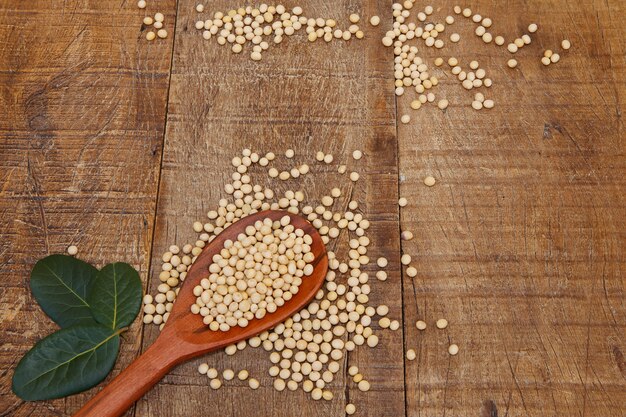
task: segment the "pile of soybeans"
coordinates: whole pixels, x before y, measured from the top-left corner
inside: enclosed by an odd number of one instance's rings
[[[233,174],[224,188],[227,197],[220,200],[217,209],[207,213],[207,220],[193,223],[193,230],[198,234],[196,242],[178,246],[174,245],[164,254],[157,295],[146,295],[144,302],[144,324],[153,323],[162,327],[167,320],[180,286],[189,268],[204,246],[230,225],[248,215],[259,211],[280,209],[304,216],[319,232],[328,250],[329,267],[325,283],[308,306],[271,330],[225,349],[229,356],[247,347],[261,348],[268,352],[268,373],[274,378],[273,385],[277,391],[302,389],[314,399],[333,400],[332,383],[347,353],[361,346],[374,348],[378,345],[380,334],[375,334],[372,324],[377,321],[379,329],[398,330],[401,322],[388,317],[389,309],[386,305],[370,305],[371,275],[364,270],[377,268],[374,278],[385,282],[387,260],[380,257],[373,263],[368,256],[370,222],[360,212],[359,203],[344,196],[339,188],[332,188],[318,201],[305,201],[305,193],[300,190],[287,190],[280,196],[265,184],[314,175],[315,168],[332,165],[333,155],[318,152],[312,167],[306,164],[297,165],[288,170],[280,171],[273,166],[276,157],[272,152],[262,155],[245,148],[241,155],[232,158]],[[243,327],[262,310],[269,312],[278,307],[298,286],[279,281],[280,291],[267,296],[266,285],[258,291],[253,303],[243,303],[243,314],[237,303],[238,317],[228,315],[228,309],[223,301],[226,296],[246,290],[234,277],[235,272],[222,260],[215,258],[207,279],[195,289],[198,302],[190,307],[194,313],[198,313],[213,330],[225,330],[236,325]],[[278,244],[290,241],[288,245],[300,245],[298,260],[282,271],[296,278],[312,273],[309,243],[311,238],[289,225],[288,216],[280,223],[260,222],[245,232],[248,237],[260,233],[262,242]],[[209,377],[209,386],[219,389],[224,381],[234,379],[236,374],[232,369],[223,370],[221,374],[207,363],[202,363],[197,370]],[[368,392],[371,383],[353,365],[348,371],[359,390]],[[348,173],[346,165],[338,165],[337,176],[349,182],[359,181],[359,174],[355,171]],[[253,390],[261,384],[244,369],[237,372],[237,378],[247,381]],[[364,157],[361,151],[354,151],[353,157],[355,161]],[[284,157],[288,160],[294,157],[294,150],[287,150]],[[334,252],[348,253],[347,259],[339,259]],[[236,243],[229,242],[224,250],[229,253]],[[349,403],[345,410],[352,413],[357,408]],[[253,167],[258,180],[254,182],[250,171]],[[258,244],[256,237],[253,242],[246,242],[247,247]],[[281,280],[281,274],[274,274],[272,278]],[[251,312],[252,304],[256,304],[256,312]],[[211,284],[220,294],[210,290]],[[271,258],[276,254],[266,253]]]
[[[312,237],[300,229],[295,229],[289,216],[285,215],[278,221],[266,218],[246,227],[245,233],[240,233],[235,241],[226,240],[219,254],[214,255],[213,262],[209,267],[209,276],[201,280],[200,285],[195,286],[193,291],[197,299],[191,307],[192,313],[202,315],[204,324],[214,331],[227,331],[236,326],[246,328],[252,319],[262,319],[268,313],[273,313],[298,293],[303,278],[312,275],[314,255],[311,251]]]

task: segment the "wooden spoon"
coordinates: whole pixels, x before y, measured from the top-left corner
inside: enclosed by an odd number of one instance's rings
[[[310,223],[298,215],[276,210],[259,212],[245,217],[224,230],[209,244],[205,247],[189,270],[167,322],[156,341],[138,358],[76,413],[74,417],[120,417],[128,408],[161,379],[176,365],[191,358],[213,351],[249,338],[274,327],[303,308],[315,295],[324,281],[328,266],[328,260],[325,248],[319,233]],[[210,330],[202,321],[202,316],[191,313],[190,308],[196,299],[192,289],[204,278],[208,276],[208,269],[214,255],[219,253],[227,239],[234,240],[246,227],[266,218],[277,220],[286,215],[290,216],[293,227],[301,229],[313,239],[311,250],[314,255],[314,272],[309,277],[303,277],[298,293],[273,313],[269,313],[261,319],[252,319],[246,328],[234,327],[226,332]]]

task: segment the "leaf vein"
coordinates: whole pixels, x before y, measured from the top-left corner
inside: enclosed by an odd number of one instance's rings
[[[48,266],[48,265],[44,264],[44,267],[48,269],[53,276],[58,279],[59,282],[64,286],[80,300],[85,306],[89,307],[89,304],[78,294],[62,280],[60,276],[56,274],[57,273]]]
[[[44,376],[53,372],[59,368],[86,354],[90,353],[94,351],[107,342],[111,339],[119,334],[119,332],[115,332],[109,336],[104,340],[95,346],[82,352],[78,354],[50,369],[32,378],[24,384],[25,386],[29,385],[36,380]]]

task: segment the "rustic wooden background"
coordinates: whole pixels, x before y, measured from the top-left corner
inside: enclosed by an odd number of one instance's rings
[[[217,203],[233,152],[244,147],[279,152],[290,146],[309,159],[322,148],[347,161],[352,149],[363,149],[362,178],[355,187],[369,218],[375,222],[372,255],[390,258],[390,280],[378,289],[376,302],[386,302],[397,317],[404,317],[404,331],[384,333],[380,347],[349,355],[349,364],[359,364],[374,385],[366,395],[339,378],[335,401],[314,403],[302,391],[278,393],[269,387],[265,354],[250,349],[233,358],[217,352],[208,359],[219,366],[242,363],[265,384],[258,392],[239,386],[212,392],[194,369],[198,361],[177,368],[126,415],[138,417],[216,415],[251,416],[341,416],[347,398],[357,404],[359,416],[626,416],[626,331],[625,284],[626,259],[625,132],[621,109],[626,95],[626,10],[622,0],[519,0],[462,4],[494,19],[494,31],[515,38],[532,20],[541,26],[531,45],[518,53],[519,69],[507,69],[504,49],[478,41],[468,20],[458,18],[454,30],[462,34],[462,42],[441,51],[425,50],[426,58],[455,55],[464,62],[477,58],[496,82],[490,93],[497,107],[477,113],[468,106],[472,95],[442,71],[438,92],[452,103],[445,113],[431,106],[415,112],[393,94],[393,52],[379,42],[391,22],[390,1],[349,0],[287,1],[286,6],[302,6],[306,13],[346,20],[349,13],[382,16],[378,29],[365,24],[366,38],[360,41],[307,44],[302,35],[287,39],[257,62],[201,39],[194,27],[194,0],[148,0],[148,12],[163,11],[170,37],[147,44],[135,0],[0,0],[0,395],[0,416],[64,416],[78,409],[93,392],[55,401],[24,403],[10,392],[12,369],[25,351],[54,327],[34,303],[28,288],[28,273],[37,259],[77,243],[82,258],[100,265],[117,260],[131,262],[152,290],[159,255],[172,242],[186,242],[193,234],[189,225]],[[157,335],[137,322],[125,336],[116,372],[138,355]],[[399,229],[412,229],[417,238],[402,247],[420,273],[413,279],[401,275]],[[558,64],[544,69],[537,58],[544,48],[556,49],[565,36],[575,45]],[[440,18],[452,13],[453,1],[433,2]],[[211,11],[240,6],[238,2],[219,0],[206,5]],[[451,325],[444,331],[432,331],[433,320],[447,316]],[[460,355],[451,358],[445,351],[450,340],[461,345]],[[432,329],[419,335],[413,324],[424,317]],[[422,178],[430,173],[439,180],[434,188],[423,187]],[[403,360],[407,348],[417,349],[417,361]],[[398,194],[409,198],[409,206],[398,212]],[[325,187],[310,183],[309,194],[328,192]],[[400,115],[411,112],[413,120],[407,125],[399,124]]]

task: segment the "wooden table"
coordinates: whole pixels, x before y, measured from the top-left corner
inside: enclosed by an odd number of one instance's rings
[[[472,1],[469,7],[494,20],[493,32],[518,37],[531,21],[540,25],[532,44],[516,55],[521,64],[514,71],[506,67],[507,51],[476,39],[470,21],[458,17],[453,30],[462,34],[462,42],[439,51],[420,47],[430,64],[437,55],[479,60],[495,81],[488,93],[497,102],[494,110],[477,112],[469,106],[473,97],[445,70],[432,70],[442,81],[435,91],[452,102],[444,113],[433,106],[411,111],[408,97],[396,98],[393,92],[393,52],[379,41],[391,24],[390,1],[300,1],[306,14],[347,20],[348,14],[380,15],[383,23],[376,29],[365,23],[366,39],[359,41],[308,44],[302,34],[285,40],[256,63],[202,38],[195,29],[194,0],[149,0],[147,12],[164,12],[169,38],[147,43],[134,0],[3,0],[0,9],[0,416],[69,416],[95,391],[55,401],[24,403],[10,392],[12,369],[25,351],[55,327],[34,303],[28,288],[28,273],[37,259],[76,243],[81,257],[98,265],[113,261],[128,261],[139,270],[148,290],[154,291],[160,255],[171,243],[185,242],[194,235],[189,225],[217,204],[233,153],[243,148],[280,152],[290,146],[310,158],[320,149],[347,161],[353,149],[363,149],[362,178],[355,187],[375,231],[371,257],[388,256],[390,277],[375,301],[390,304],[394,316],[404,319],[404,330],[383,333],[380,348],[352,353],[345,364],[359,364],[374,385],[369,394],[361,393],[343,376],[334,384],[335,400],[315,402],[302,392],[278,393],[269,387],[266,352],[249,349],[233,359],[218,352],[208,359],[217,366],[243,365],[260,376],[264,387],[256,392],[240,385],[211,393],[206,379],[194,371],[199,360],[177,368],[127,414],[137,416],[342,416],[347,397],[358,405],[358,416],[621,416],[626,414],[626,337],[625,278],[626,265],[625,132],[621,111],[626,94],[625,7],[621,0]],[[156,331],[136,322],[124,336],[115,374],[155,339]],[[412,229],[417,238],[403,245],[419,273],[414,279],[401,274],[399,229]],[[543,68],[539,61],[543,49],[557,49],[565,36],[574,44],[558,64]],[[437,18],[452,14],[453,1],[435,2]],[[218,0],[206,8],[223,11],[240,3]],[[433,321],[444,316],[451,322],[446,331],[433,330]],[[326,187],[309,182],[309,196],[327,192]],[[427,174],[437,177],[437,186],[428,189],[421,183]],[[456,358],[445,352],[450,341],[461,345]],[[413,325],[421,317],[431,326],[422,334]],[[411,347],[417,350],[416,361],[404,361],[404,352]],[[407,197],[410,204],[399,212],[397,196]],[[398,123],[404,113],[412,114],[410,124]]]

